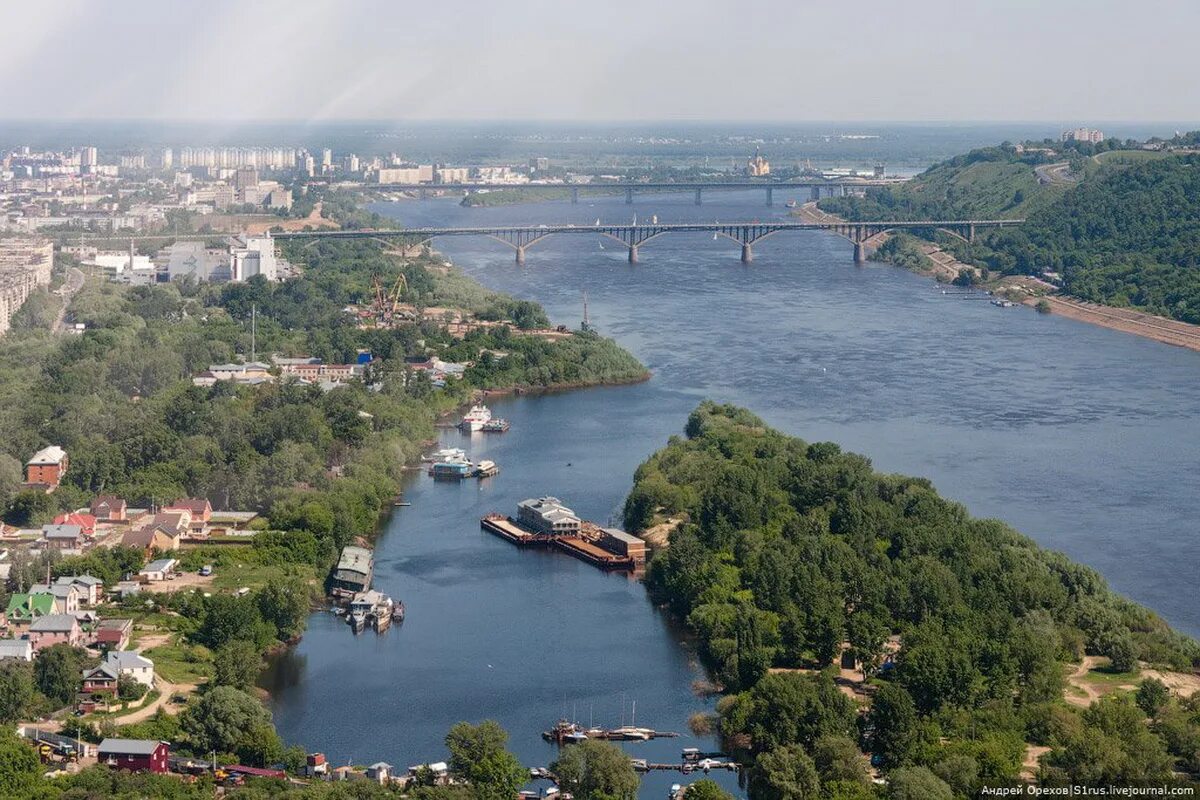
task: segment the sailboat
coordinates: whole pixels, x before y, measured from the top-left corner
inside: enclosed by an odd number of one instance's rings
[[[600,218],[598,217],[597,217],[594,224],[596,227],[600,226],[601,222]]]
[[[604,244],[601,240],[601,242],[599,242],[599,248],[601,251],[605,250]]]
[[[611,738],[625,740],[643,741],[651,739],[651,732],[647,729],[636,727],[636,700],[632,702],[631,720],[631,724],[627,726],[625,725],[611,731]]]

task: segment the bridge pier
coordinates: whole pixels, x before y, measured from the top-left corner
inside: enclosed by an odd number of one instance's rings
[[[769,186],[766,190],[766,205],[769,207],[773,206],[773,188]]]
[[[632,187],[627,187],[625,191],[625,204],[633,204],[633,191]]]
[[[639,262],[638,245],[631,245],[628,249],[628,263],[635,264]]]
[[[819,201],[821,198],[821,191],[820,186],[812,186],[811,189],[811,201]]]
[[[522,266],[525,264],[525,247],[519,245],[516,249],[516,257],[515,255],[516,264]]]
[[[579,191],[578,187],[572,187],[571,192],[571,204],[575,205],[578,204],[579,198]]]
[[[750,264],[753,260],[752,244],[747,243],[743,243],[741,253],[741,262],[744,264]]]
[[[856,241],[854,244],[854,263],[857,265],[863,265],[867,262],[866,251],[866,246],[864,242],[860,241]]]
[[[418,199],[422,201],[427,199],[427,192],[424,188],[418,189]]]
[[[846,185],[838,185],[838,197],[845,197],[847,193]]]
[[[695,191],[695,196],[694,205],[698,206],[702,205],[702,191],[699,187]]]
[[[975,227],[974,223],[969,224],[967,229],[968,233],[967,238],[968,243],[973,243],[975,239]]]

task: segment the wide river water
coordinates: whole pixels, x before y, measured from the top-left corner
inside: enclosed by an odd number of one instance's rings
[[[500,400],[492,408],[514,424],[504,436],[445,434],[442,440],[498,462],[502,473],[493,480],[448,484],[415,477],[377,545],[375,587],[405,601],[409,618],[384,636],[354,635],[332,614],[315,614],[301,644],[273,663],[265,679],[278,728],[286,740],[324,751],[335,764],[388,761],[402,767],[444,757],[443,735],[456,720],[496,719],[511,732],[511,747],[528,766],[546,765],[556,753],[538,734],[563,715],[615,726],[637,701],[637,724],[684,733],[682,738],[627,745],[631,755],[676,762],[681,746],[713,746],[686,733],[688,715],[712,705],[691,690],[702,674],[684,633],[649,602],[640,584],[556,553],[523,552],[479,530],[479,517],[492,509],[510,514],[523,497],[556,494],[585,518],[616,523],[636,465],[683,428],[687,414],[705,397],[746,406],[780,429],[808,440],[830,440],[871,457],[878,469],[925,476],[975,514],[1000,518],[1041,542],[1099,570],[1114,588],[1159,612],[1185,633],[1200,634],[1195,576],[1200,560],[1196,463],[1200,447],[1200,354],[1022,308],[999,309],[981,299],[943,293],[934,282],[885,265],[853,266],[851,245],[829,233],[781,233],[756,244],[753,264],[742,265],[735,244],[703,235],[667,235],[642,246],[638,265],[628,265],[623,246],[591,235],[550,237],[528,249],[526,265],[516,267],[511,249],[485,238],[444,238],[435,245],[468,274],[490,287],[543,303],[554,321],[577,326],[586,290],[592,322],[639,357],[654,373],[646,384]],[[760,193],[709,192],[700,208],[689,195],[642,196],[630,207],[619,197],[469,210],[449,200],[379,204],[375,208],[412,226],[620,222],[657,215],[661,222],[762,219],[786,215],[781,191],[768,209]],[[643,782],[643,797],[662,798],[679,774],[654,772]],[[735,779],[722,773],[718,780],[736,792]]]

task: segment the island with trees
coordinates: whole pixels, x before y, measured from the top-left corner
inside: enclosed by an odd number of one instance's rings
[[[1171,629],[1159,616],[1111,592],[1097,572],[1041,547],[998,521],[972,518],[961,505],[940,497],[927,479],[876,473],[868,460],[829,443],[809,443],[772,430],[747,410],[705,402],[688,418],[685,437],[676,437],[639,468],[624,510],[627,530],[642,531],[664,523],[672,528],[667,545],[652,557],[645,583],[652,596],[694,631],[702,658],[724,695],[718,703],[718,730],[729,751],[750,765],[750,796],[761,798],[973,797],[984,785],[1102,785],[1143,781],[1193,785],[1200,770],[1200,694],[1195,694],[1200,645]]]

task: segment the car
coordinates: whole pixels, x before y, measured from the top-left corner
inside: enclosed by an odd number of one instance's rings
[[[209,576],[213,574],[213,569],[211,565],[203,565],[199,570],[198,574],[201,576]]]

